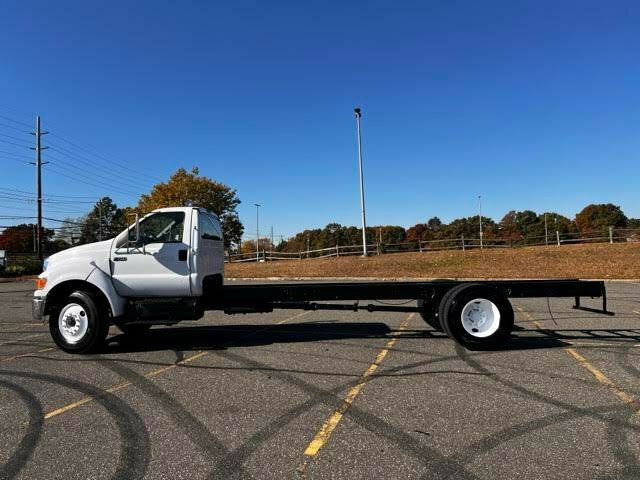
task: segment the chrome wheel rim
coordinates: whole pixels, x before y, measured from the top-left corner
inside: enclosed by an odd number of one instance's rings
[[[484,338],[493,334],[499,329],[501,316],[498,307],[488,299],[478,298],[468,302],[462,310],[461,319],[463,327],[467,333],[475,337]]]
[[[82,340],[86,334],[88,327],[88,316],[84,308],[80,305],[76,303],[70,303],[63,308],[59,315],[58,324],[59,332],[66,342],[70,344],[75,344]]]

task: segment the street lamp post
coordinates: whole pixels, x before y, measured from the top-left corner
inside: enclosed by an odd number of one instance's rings
[[[363,256],[367,257],[366,229],[365,199],[364,192],[363,167],[362,154],[362,146],[360,122],[361,116],[361,109],[357,107],[354,108],[357,130],[358,152],[359,171],[360,191],[362,225],[363,247]]]
[[[479,230],[480,248],[483,249],[483,240],[482,219],[482,210],[481,195],[478,195],[479,209]]]
[[[259,207],[262,205],[255,203],[257,204],[253,204],[256,206],[256,261],[259,262]]]

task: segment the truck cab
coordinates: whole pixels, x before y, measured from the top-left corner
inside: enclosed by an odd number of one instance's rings
[[[150,318],[168,324],[184,319],[194,319],[202,316],[202,309],[198,307],[198,302],[205,292],[215,296],[214,290],[222,285],[224,273],[224,249],[222,229],[218,217],[210,211],[197,207],[173,207],[157,209],[138,220],[114,239],[74,247],[50,256],[45,263],[43,272],[37,279],[33,302],[34,318],[50,317],[50,328],[55,341],[66,350],[86,350],[84,343],[98,327],[105,336],[110,324],[116,324],[131,333],[149,326],[144,322]]]

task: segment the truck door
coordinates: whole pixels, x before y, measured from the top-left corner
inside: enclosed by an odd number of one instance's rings
[[[191,295],[189,276],[190,272],[190,218],[185,218],[185,211],[165,211],[151,214],[139,222],[140,231],[139,240],[135,242],[135,230],[131,229],[128,236],[117,239],[111,255],[112,278],[115,288],[120,295],[133,297],[150,296],[164,296],[179,297]]]
[[[196,253],[193,257],[193,263],[191,279],[191,288],[194,295],[202,295],[204,279],[213,275],[219,275],[222,277],[224,273],[224,251],[223,234],[219,221],[214,215],[202,210],[198,211],[194,210],[193,220],[194,226],[197,221],[197,228],[193,228],[193,235],[192,246],[196,249]]]

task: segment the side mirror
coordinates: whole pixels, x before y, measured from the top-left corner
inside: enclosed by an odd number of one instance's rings
[[[140,232],[139,219],[139,215],[137,212],[135,215],[135,241],[136,245],[138,245],[140,241]]]

